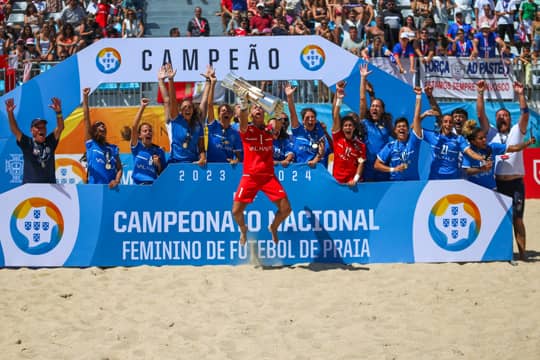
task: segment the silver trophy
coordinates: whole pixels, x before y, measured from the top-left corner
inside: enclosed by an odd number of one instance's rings
[[[262,107],[266,112],[277,116],[283,112],[283,104],[280,99],[264,92],[258,88],[252,85],[244,79],[230,72],[222,81],[222,86],[232,91],[237,95],[241,96],[245,93],[249,101]]]

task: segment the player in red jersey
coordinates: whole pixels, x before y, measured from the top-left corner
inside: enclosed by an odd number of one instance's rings
[[[355,133],[356,125],[354,117],[350,115],[345,115],[342,119],[340,116],[340,108],[344,95],[344,82],[337,83],[336,93],[333,104],[333,120],[332,133],[334,145],[334,155],[333,176],[339,183],[346,184],[352,187],[362,180],[362,175],[365,159],[366,161],[366,146]]]
[[[263,191],[278,208],[273,221],[269,227],[274,243],[278,244],[277,230],[279,226],[291,212],[290,202],[281,184],[274,173],[273,146],[274,135],[279,133],[279,127],[281,123],[277,122],[275,128],[265,125],[264,118],[264,110],[255,103],[251,108],[251,116],[252,122],[248,123],[247,99],[243,95],[240,117],[239,129],[244,151],[243,173],[242,178],[235,194],[232,209],[233,216],[240,228],[240,244],[244,245],[247,240],[247,227],[244,216],[244,211],[248,204],[252,202],[255,196],[259,191]]]

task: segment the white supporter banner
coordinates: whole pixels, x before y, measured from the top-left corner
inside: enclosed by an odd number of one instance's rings
[[[514,96],[513,87],[513,72],[512,65],[503,63],[500,58],[471,60],[467,58],[445,57],[434,57],[429,64],[420,64],[420,83],[422,87],[433,86],[433,93],[435,97],[468,100],[476,100],[476,81],[486,80],[486,98],[496,100],[513,100]],[[401,59],[405,73],[400,74],[396,64],[389,58],[374,58],[370,60],[373,65],[414,87],[417,74],[410,73],[409,59]]]
[[[435,57],[429,64],[425,64],[420,67],[420,76],[422,86],[432,86],[434,97],[451,98],[469,100],[475,100],[477,95],[476,84],[479,80],[485,80],[486,84],[486,98],[496,100],[512,100],[514,96],[513,87],[513,70],[511,65],[505,64],[500,58],[484,59],[477,59],[471,60],[467,58],[455,57]]]

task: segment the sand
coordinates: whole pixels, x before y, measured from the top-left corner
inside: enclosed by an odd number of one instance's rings
[[[356,265],[352,266],[325,265],[262,269],[251,266],[98,268],[78,269],[0,269],[0,359],[361,359],[539,359],[540,352],[540,200],[527,200],[526,219],[530,262],[518,262],[516,266],[506,263]]]

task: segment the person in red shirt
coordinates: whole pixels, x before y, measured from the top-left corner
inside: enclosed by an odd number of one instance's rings
[[[101,27],[99,28],[105,29],[108,23],[110,11],[111,7],[110,8],[109,0],[103,0],[98,4],[97,9],[97,11],[95,17],[95,22]]]
[[[247,226],[245,222],[244,211],[248,204],[252,202],[259,191],[264,192],[267,196],[278,208],[273,221],[268,228],[272,235],[272,239],[276,245],[279,241],[277,231],[279,226],[291,212],[291,207],[286,192],[274,173],[273,148],[273,139],[279,132],[281,123],[277,122],[275,127],[266,126],[264,120],[264,110],[255,103],[251,108],[251,123],[248,123],[247,100],[244,93],[241,97],[241,108],[239,129],[244,151],[243,174],[234,197],[232,212],[235,220],[240,228],[240,244],[245,246],[247,239]]]
[[[333,176],[339,183],[346,184],[352,187],[362,180],[362,175],[365,159],[366,161],[366,146],[355,133],[356,127],[356,123],[354,117],[350,115],[345,115],[342,119],[340,116],[340,107],[344,97],[344,81],[337,84],[332,113],[333,117],[332,134],[334,145],[334,153]]]

